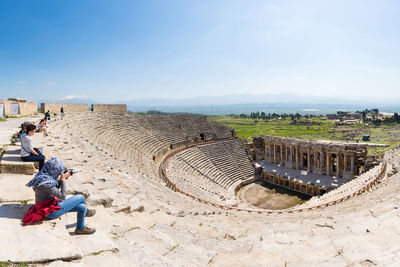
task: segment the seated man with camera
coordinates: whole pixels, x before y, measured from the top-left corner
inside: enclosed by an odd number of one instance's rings
[[[84,226],[85,217],[91,217],[96,213],[95,210],[87,209],[86,203],[84,197],[79,194],[66,199],[67,193],[67,189],[66,182],[74,173],[73,169],[67,170],[64,166],[63,162],[57,158],[54,157],[46,162],[42,170],[36,174],[32,180],[28,182],[27,186],[32,187],[35,192],[35,206],[31,207],[23,219],[24,225],[26,225],[45,218],[51,219],[55,219],[68,212],[77,212],[77,226],[75,230],[75,234],[91,234],[95,232],[95,229]],[[59,180],[56,179],[60,176]]]

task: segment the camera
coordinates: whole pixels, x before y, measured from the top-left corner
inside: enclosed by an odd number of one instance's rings
[[[63,173],[65,173],[69,172],[71,176],[74,174],[74,169],[68,169],[70,170],[65,170],[65,172]]]

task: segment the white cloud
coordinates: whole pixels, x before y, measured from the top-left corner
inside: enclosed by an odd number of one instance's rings
[[[80,99],[87,98],[87,96],[85,95],[68,95],[63,98],[65,99]]]
[[[57,84],[54,82],[47,82],[48,87],[49,86],[53,86]]]
[[[25,81],[18,81],[18,84],[27,84],[29,82]]]

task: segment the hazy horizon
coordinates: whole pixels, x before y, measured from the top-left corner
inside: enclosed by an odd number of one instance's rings
[[[144,112],[152,110],[174,113],[192,113],[208,115],[219,115],[248,113],[259,111],[269,113],[281,113],[319,114],[335,113],[340,110],[343,111],[359,111],[369,109],[377,108],[381,111],[391,113],[396,112],[400,112],[400,103],[397,101],[386,102],[378,101],[367,101],[363,100],[316,97],[300,97],[295,95],[285,94],[278,94],[274,95],[259,95],[257,98],[252,95],[231,95],[215,97],[211,96],[206,96],[190,98],[150,98],[138,99],[133,101],[99,102],[89,98],[73,98],[53,100],[45,99],[40,100],[38,104],[42,102],[77,103],[84,104],[106,103],[119,104],[127,104],[128,110],[134,112]]]

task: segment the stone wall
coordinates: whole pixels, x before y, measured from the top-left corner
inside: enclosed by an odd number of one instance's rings
[[[92,104],[92,106],[91,110],[97,112],[109,112],[123,114],[123,113],[127,113],[127,108],[126,104]]]
[[[311,196],[315,196],[322,195],[328,191],[332,190],[332,188],[322,187],[320,187],[316,185],[308,183],[304,183],[301,181],[293,179],[291,179],[288,177],[282,177],[273,173],[267,172],[268,171],[263,171],[261,175],[261,178],[266,181],[272,184],[298,192],[304,194]]]
[[[65,113],[69,113],[88,112],[89,110],[89,105],[87,104],[76,104],[58,103],[41,103],[41,112],[44,113],[49,110],[51,114],[52,113],[60,113],[61,107],[63,107]]]
[[[37,103],[33,102],[26,102],[10,100],[0,100],[0,104],[4,104],[4,111],[3,109],[4,116],[23,116],[37,114]],[[18,105],[18,108],[15,109],[13,113],[12,109],[12,105]]]
[[[23,115],[28,115],[37,114],[38,112],[38,107],[36,102],[21,102],[20,105],[20,114]]]

